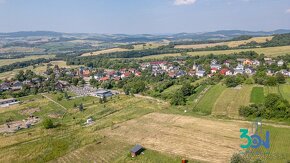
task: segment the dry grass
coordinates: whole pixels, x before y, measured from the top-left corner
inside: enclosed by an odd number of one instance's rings
[[[146,148],[170,154],[177,155],[191,159],[210,162],[228,162],[233,153],[237,152],[241,149],[239,145],[245,142],[241,142],[239,129],[243,127],[248,127],[248,124],[244,123],[202,119],[178,115],[155,113],[151,113],[139,118],[128,121],[120,124],[114,129],[106,129],[101,132],[107,136],[127,142],[131,144],[136,143],[142,144]]]
[[[115,52],[128,51],[128,49],[118,48],[111,48],[113,49],[109,49],[97,51],[90,53],[85,53],[80,56],[95,56],[96,55],[110,53]]]
[[[174,47],[177,48],[191,48],[196,49],[200,48],[213,47],[222,45],[226,45],[230,47],[237,47],[241,45],[244,45],[253,41],[256,41],[258,43],[263,43],[267,41],[265,40],[270,40],[274,37],[272,36],[268,36],[264,37],[255,37],[247,40],[235,41],[224,42],[216,43],[203,44],[187,45],[178,45]]]

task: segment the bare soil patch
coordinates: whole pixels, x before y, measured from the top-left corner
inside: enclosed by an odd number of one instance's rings
[[[136,119],[130,120],[120,124],[119,126],[112,129],[107,128],[101,132],[107,136],[127,142],[130,144],[140,144],[147,148],[166,153],[182,156],[191,159],[209,162],[228,162],[233,154],[234,153],[241,151],[240,144],[244,143],[240,138],[240,128],[249,128],[249,124],[240,122],[232,122],[217,120],[212,120],[176,115],[157,113],[151,113]]]

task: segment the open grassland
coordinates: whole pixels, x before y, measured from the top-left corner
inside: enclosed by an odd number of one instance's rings
[[[202,56],[212,54],[216,55],[229,54],[238,53],[244,51],[254,51],[258,53],[258,54],[262,54],[262,53],[269,57],[274,57],[283,55],[290,54],[290,46],[280,46],[278,47],[257,48],[245,49],[225,50],[209,51],[203,51],[189,52],[186,54],[193,56]],[[149,56],[141,57],[141,59],[159,59],[165,57],[181,56],[181,53],[174,53],[170,54],[165,54],[153,55]]]
[[[258,43],[263,43],[267,41],[268,40],[270,40],[274,37],[272,36],[267,36],[265,37],[254,37],[250,39],[246,40],[234,41],[225,42],[215,43],[199,44],[189,45],[178,45],[174,47],[177,48],[191,48],[196,49],[200,48],[213,47],[217,46],[226,45],[230,47],[237,47],[241,45],[244,45],[253,41],[257,42]]]
[[[21,62],[26,61],[33,60],[41,58],[50,59],[48,58],[53,58],[56,56],[54,55],[35,55],[31,56],[27,56],[23,58],[11,59],[0,59],[0,66],[2,66],[12,64],[17,62]]]
[[[265,99],[264,92],[264,88],[262,87],[253,87],[251,94],[250,102],[253,103],[257,104],[261,104],[264,103]]]
[[[269,126],[264,125],[262,131],[257,133],[262,136],[261,137],[264,142],[265,138],[265,132],[269,130],[270,136],[270,147],[271,148],[267,149],[262,146],[260,148],[256,149],[250,149],[250,153],[246,154],[245,156],[250,160],[255,161],[253,160],[259,159],[263,162],[279,163],[286,162],[290,160],[290,149],[289,151],[290,143],[290,129],[289,127],[285,128],[281,128]]]
[[[239,129],[243,127],[248,127],[248,123],[236,123],[213,120],[209,120],[184,116],[170,114],[152,113],[120,124],[114,129],[107,129],[103,130],[103,134],[112,138],[131,143],[140,143],[147,148],[166,153],[176,155],[195,160],[211,162],[228,162],[233,153],[238,152],[242,149],[238,146],[242,143],[240,137]]]
[[[41,123],[29,129],[25,129],[13,134],[6,134],[0,135],[0,147],[1,151],[0,158],[0,162],[16,162],[20,160],[24,162],[44,162],[56,159],[57,158],[63,156],[65,157],[66,162],[75,162],[75,158],[70,155],[67,158],[65,155],[80,148],[81,153],[84,146],[86,152],[90,152],[91,147],[85,148],[86,145],[97,143],[103,146],[107,146],[113,140],[107,140],[105,139],[97,133],[98,130],[109,127],[113,128],[115,126],[119,123],[165,108],[164,104],[157,103],[149,99],[143,99],[127,96],[119,96],[109,100],[106,104],[99,104],[97,98],[90,97],[86,97],[78,99],[68,100],[54,100],[61,94],[46,94],[46,96],[57,102],[55,103],[43,96],[30,96],[26,98],[21,98],[22,104],[9,107],[11,111],[6,110],[0,113],[0,117],[5,121],[5,118],[10,118],[14,121],[23,119],[30,115],[23,115],[21,111],[32,109],[37,107],[40,111],[33,113],[41,119],[49,117],[57,124],[57,128],[47,130],[43,129]],[[113,153],[106,157],[101,153],[95,152],[97,153],[90,153],[90,157],[83,155],[77,158],[86,162],[90,161],[93,162],[102,160],[104,158],[103,162],[110,162],[115,156],[117,157],[119,153]],[[120,143],[116,143],[112,145],[113,141],[110,146],[121,146],[114,151],[121,153],[120,158],[124,154],[122,148],[125,147],[127,152],[128,145]],[[73,108],[72,104],[80,104],[81,101],[84,105],[85,110],[81,113],[77,108]],[[96,122],[92,125],[87,127],[84,123],[89,116]],[[107,152],[105,148],[103,152]],[[65,109],[60,106],[61,104]]]
[[[240,88],[229,88],[225,89],[216,101],[214,106],[213,109],[212,114],[216,116],[224,116],[232,118],[239,118],[239,107],[248,105],[250,103],[250,99],[251,95],[252,87],[251,85],[244,85]]]
[[[216,101],[221,94],[225,88],[226,87],[221,85],[220,83],[209,88],[209,90],[201,97],[200,98],[196,105],[193,109],[195,111],[207,114],[211,114],[213,108]]]

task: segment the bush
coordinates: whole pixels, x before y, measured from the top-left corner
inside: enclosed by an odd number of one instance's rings
[[[46,119],[43,121],[43,125],[45,129],[50,129],[55,127],[52,120],[50,119]]]
[[[234,154],[231,158],[231,163],[247,163],[250,161],[247,160],[239,154]]]

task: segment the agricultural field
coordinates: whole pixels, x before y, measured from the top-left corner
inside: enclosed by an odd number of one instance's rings
[[[142,143],[146,147],[154,150],[170,154],[177,155],[190,159],[195,160],[209,162],[228,162],[233,153],[241,151],[239,145],[242,143],[240,137],[239,128],[249,127],[247,123],[236,123],[214,120],[209,120],[178,115],[157,113],[151,113],[136,119],[130,120],[120,124],[114,129],[105,129],[101,132],[106,136],[126,142]]]
[[[239,107],[248,105],[250,103],[250,99],[251,95],[252,87],[251,85],[244,85],[240,87],[230,88],[226,88],[218,98],[215,103],[212,111],[212,115],[219,116],[225,116],[227,117],[239,119]]]
[[[145,44],[140,44],[134,45],[134,50],[137,50],[150,49],[156,48],[163,45],[167,45],[164,43],[158,43],[154,42],[150,42]]]
[[[280,84],[282,85],[274,86],[268,86],[264,87],[264,92],[265,96],[271,93],[277,94],[281,95],[281,96],[289,101],[290,101],[290,95],[289,97],[290,89],[290,85],[288,84]]]
[[[35,55],[31,56],[27,56],[23,58],[11,59],[0,59],[0,66],[2,66],[12,64],[17,62],[21,62],[26,61],[33,60],[41,58],[50,59],[48,58],[53,58],[56,56],[54,55]]]
[[[0,53],[7,53],[22,52],[28,52],[26,53],[33,52],[42,52],[45,50],[41,48],[25,47],[8,47],[6,48],[0,48]]]
[[[250,98],[251,100],[250,101],[251,103],[260,104],[264,103],[265,99],[264,92],[264,88],[262,87],[253,87],[251,94],[251,98]]]
[[[258,53],[259,54],[265,54],[265,56],[271,57],[275,57],[287,54],[290,54],[290,46],[280,46],[278,47],[257,48],[245,49],[225,50],[209,51],[203,51],[189,52],[186,54],[193,56],[202,56],[212,54],[218,55],[227,54],[238,53],[244,51],[254,51]],[[181,56],[181,53],[173,53],[171,54],[164,54],[154,55],[142,57],[142,59],[159,59],[165,57]]]
[[[114,48],[110,49],[107,49],[94,52],[90,53],[85,53],[80,56],[95,56],[96,55],[110,53],[115,52],[128,51],[128,49],[118,48]]]
[[[269,41],[274,37],[272,36],[266,36],[264,37],[254,37],[250,39],[246,40],[234,41],[225,42],[215,43],[202,44],[186,45],[178,45],[174,47],[177,48],[191,48],[196,49],[200,48],[213,47],[217,46],[226,45],[230,47],[237,47],[241,45],[244,45],[253,41],[257,42],[258,43],[263,43],[267,41],[268,39]]]
[[[206,91],[204,95],[200,97],[200,98],[197,102],[197,103],[193,109],[195,111],[207,114],[211,114],[212,112],[212,110],[216,101],[224,90],[226,89],[226,87],[221,85],[222,84],[218,84],[211,87]]]

